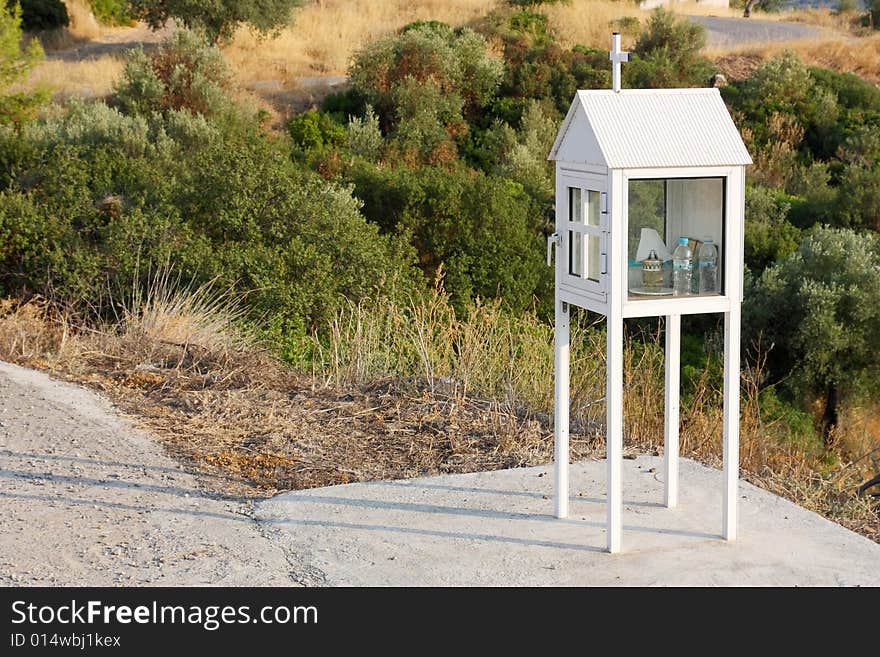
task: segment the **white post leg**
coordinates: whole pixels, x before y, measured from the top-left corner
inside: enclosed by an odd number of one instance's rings
[[[680,333],[681,317],[677,314],[666,316],[665,339],[665,410],[664,461],[665,491],[664,503],[667,508],[677,507],[679,477],[678,473],[679,445],[680,350]]]
[[[622,548],[622,481],[623,415],[622,403],[623,393],[623,320],[621,315],[607,317],[607,367],[606,418],[607,500],[607,548],[610,553],[620,552]]]
[[[555,492],[555,517],[560,518],[568,517],[569,489],[569,437],[570,421],[569,417],[570,407],[569,377],[570,345],[569,307],[557,298],[555,306],[555,407],[554,430]]]
[[[722,534],[725,540],[735,540],[737,532],[738,477],[739,463],[739,424],[740,390],[740,304],[734,304],[731,310],[725,316],[724,394],[723,439],[723,476],[724,480]]]

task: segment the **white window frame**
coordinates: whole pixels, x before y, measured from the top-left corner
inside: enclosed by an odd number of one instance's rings
[[[568,174],[559,177],[559,196],[562,206],[557,208],[557,229],[561,239],[559,263],[562,287],[587,294],[591,297],[602,301],[606,299],[608,288],[609,201],[607,190],[607,177],[584,174]],[[588,279],[588,236],[598,237],[599,241],[599,273],[598,280]],[[579,233],[582,238],[580,275],[570,274],[571,233]],[[588,199],[590,191],[599,193],[599,226],[588,225],[587,218]],[[581,214],[584,223],[572,223],[570,203],[572,188],[581,189]]]

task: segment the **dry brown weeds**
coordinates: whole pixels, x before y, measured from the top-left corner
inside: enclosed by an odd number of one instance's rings
[[[41,300],[0,302],[0,358],[38,368],[97,389],[154,435],[174,455],[216,492],[238,496],[263,496],[282,490],[368,480],[398,478],[544,464],[552,460],[553,439],[546,398],[534,395],[527,405],[516,391],[528,389],[523,381],[508,380],[488,396],[481,378],[473,375],[469,388],[463,385],[461,361],[457,376],[449,376],[447,341],[452,336],[482,376],[498,367],[528,367],[504,347],[505,358],[489,358],[517,326],[499,326],[503,317],[491,304],[456,326],[439,290],[435,309],[414,307],[414,314],[393,311],[410,322],[413,350],[426,356],[412,361],[413,372],[405,376],[380,376],[381,369],[402,368],[376,352],[377,360],[365,361],[367,349],[378,349],[391,326],[387,308],[378,314],[354,307],[339,316],[330,352],[315,352],[317,375],[297,373],[235,331],[227,320],[236,311],[206,294],[201,304],[172,297],[151,311],[128,312],[121,323],[96,329],[80,326]],[[880,517],[876,503],[854,494],[878,455],[874,426],[863,425],[850,431],[849,449],[874,448],[867,454],[829,465],[822,456],[786,439],[780,427],[764,424],[758,411],[759,373],[747,370],[742,389],[741,462],[745,478],[880,542]],[[662,351],[649,348],[627,350],[625,424],[627,450],[658,453],[662,448],[663,420]],[[573,460],[602,457],[601,417],[605,410],[599,382],[604,380],[601,340],[594,337],[573,350]],[[708,368],[682,419],[682,453],[717,467],[720,463],[721,413]],[[545,359],[553,351],[547,333],[526,336],[531,359]],[[221,319],[210,322],[186,317],[209,306]],[[532,382],[537,389],[546,388],[549,365]],[[427,328],[435,338],[416,344]],[[167,337],[155,327],[174,327]],[[171,310],[183,316],[170,321]]]

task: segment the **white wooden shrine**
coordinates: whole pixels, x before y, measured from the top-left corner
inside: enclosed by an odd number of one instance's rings
[[[684,314],[724,313],[724,380],[722,536],[729,541],[736,537],[739,436],[740,312],[743,290],[744,175],[751,160],[717,88],[620,90],[620,63],[628,60],[615,33],[611,55],[614,74],[612,90],[577,91],[549,157],[556,167],[556,231],[548,243],[548,260],[555,253],[555,515],[560,518],[568,516],[569,486],[569,307],[573,305],[606,315],[607,323],[606,441],[607,459],[607,550],[618,553],[622,545],[623,368],[624,318],[665,316],[665,506],[676,507],[678,494],[680,321]],[[711,238],[718,251],[716,290],[672,295],[671,255],[681,237],[695,247]],[[651,250],[664,262],[664,285],[648,291],[642,283],[642,266]]]

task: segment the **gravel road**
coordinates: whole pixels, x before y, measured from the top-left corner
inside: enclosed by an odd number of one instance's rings
[[[751,18],[722,17],[708,16],[688,16],[690,20],[705,26],[707,33],[707,47],[727,47],[772,42],[782,42],[823,36],[824,31],[817,27],[801,23],[766,20]]]
[[[203,492],[194,476],[181,469],[155,442],[114,413],[109,403],[86,389],[53,380],[43,373],[0,362],[0,585],[276,585],[316,582],[316,576],[305,573],[251,518],[251,503],[213,498]]]

